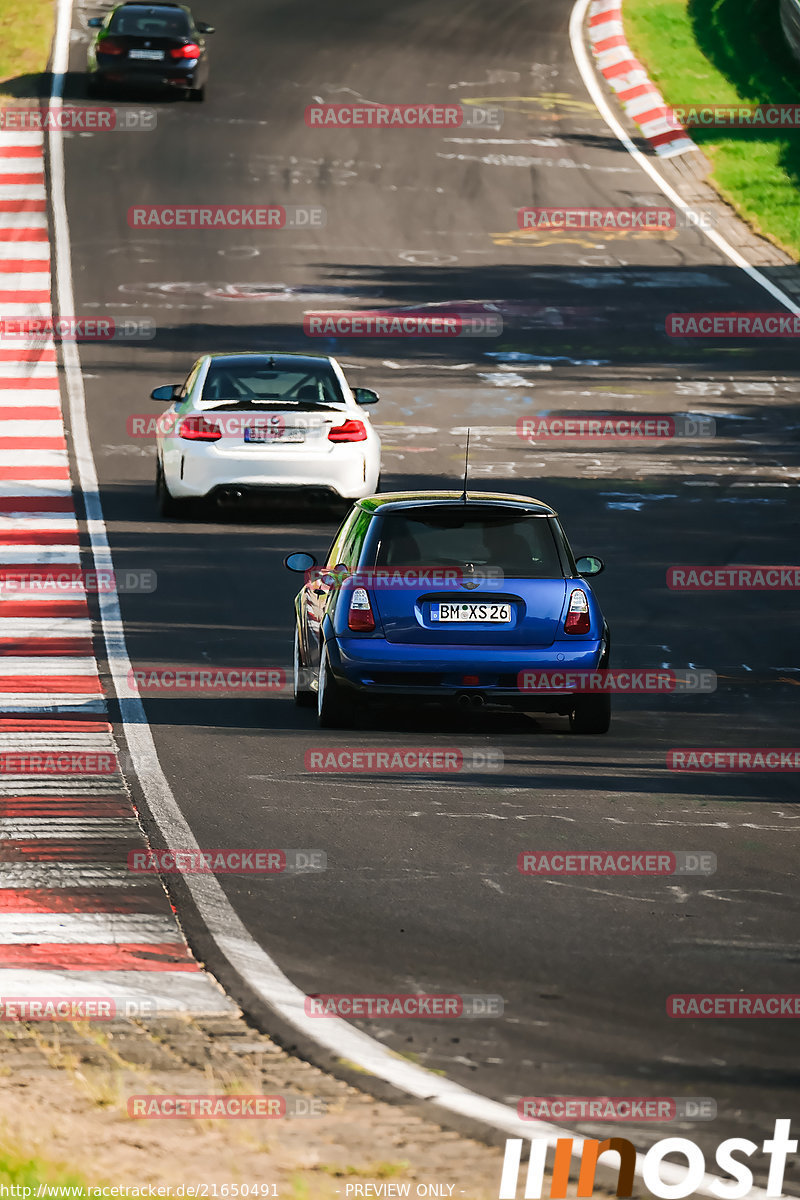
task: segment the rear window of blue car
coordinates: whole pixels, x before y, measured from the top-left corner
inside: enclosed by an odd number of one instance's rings
[[[375,566],[462,567],[470,563],[477,567],[488,566],[500,568],[508,576],[562,578],[563,572],[549,520],[545,517],[487,509],[472,509],[461,504],[382,514]]]
[[[191,31],[191,23],[186,13],[179,9],[152,7],[134,7],[126,5],[115,12],[109,25],[109,31],[123,36],[182,37],[190,36]]]

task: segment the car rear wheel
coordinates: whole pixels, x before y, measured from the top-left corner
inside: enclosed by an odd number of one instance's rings
[[[167,518],[173,518],[181,514],[182,510],[181,502],[173,498],[167,486],[160,459],[157,458],[155,488],[158,511],[161,516]]]
[[[201,87],[196,89],[189,89],[187,94],[190,101],[195,102],[203,102],[205,99],[205,84]]]
[[[317,699],[318,724],[323,728],[351,728],[354,721],[355,707],[352,699],[337,682],[330,669],[327,651],[323,646],[320,663]]]
[[[604,734],[609,731],[611,720],[611,707],[610,696],[606,695],[587,697],[581,697],[575,700],[574,706],[569,715],[570,728],[573,733],[580,734]]]
[[[295,628],[293,658],[293,695],[295,705],[302,708],[314,707],[315,699],[313,692],[306,689],[303,685],[307,670],[303,667],[300,654],[299,633]]]

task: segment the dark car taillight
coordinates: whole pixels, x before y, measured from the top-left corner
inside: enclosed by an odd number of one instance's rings
[[[206,421],[203,416],[191,416],[184,419],[179,426],[179,435],[181,439],[213,442],[222,439],[222,430],[218,424]]]
[[[375,627],[375,622],[368,593],[366,589],[358,587],[353,590],[350,602],[348,617],[348,629],[361,632],[373,631]]]
[[[114,56],[119,56],[126,53],[126,47],[111,38],[106,38],[96,44],[96,54],[106,54]]]
[[[333,442],[351,442],[367,440],[367,432],[364,423],[358,420],[352,419],[339,426],[334,426],[329,430],[328,439]]]
[[[195,43],[189,43],[182,46],[173,48],[169,50],[169,57],[177,60],[182,59],[190,59],[199,58],[201,53],[201,49],[199,45]]]
[[[571,593],[568,610],[565,622],[565,634],[583,634],[588,633],[591,627],[591,620],[587,596],[583,590],[577,589]]]

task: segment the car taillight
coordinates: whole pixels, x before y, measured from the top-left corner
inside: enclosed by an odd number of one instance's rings
[[[110,38],[106,38],[99,42],[96,48],[96,52],[100,54],[121,55],[125,53],[125,47],[119,43]]]
[[[170,58],[175,59],[182,59],[199,58],[201,51],[200,46],[194,43],[189,43],[182,46],[170,49],[169,54]]]
[[[348,629],[355,631],[373,631],[376,627],[367,590],[358,586],[353,591],[350,602],[348,618]]]
[[[589,632],[591,625],[591,621],[587,596],[583,590],[576,589],[571,594],[565,624],[565,633],[572,634],[584,634]]]
[[[358,420],[352,419],[339,426],[334,426],[329,430],[328,439],[333,442],[350,442],[366,440],[367,434],[365,424]]]
[[[183,439],[210,442],[219,440],[222,436],[222,431],[219,425],[213,422],[207,422],[203,416],[191,416],[184,419],[179,426],[179,436]]]

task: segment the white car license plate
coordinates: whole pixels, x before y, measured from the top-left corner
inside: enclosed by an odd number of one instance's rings
[[[276,442],[287,443],[302,443],[305,439],[304,430],[279,426],[255,426],[244,429],[244,442],[249,443],[272,443]]]
[[[477,602],[434,602],[431,606],[431,620],[442,622],[477,623],[488,623],[507,624],[511,622],[511,605],[507,603]]]
[[[148,49],[131,49],[129,52],[129,59],[135,59],[159,61],[164,59],[166,53],[162,50]]]

